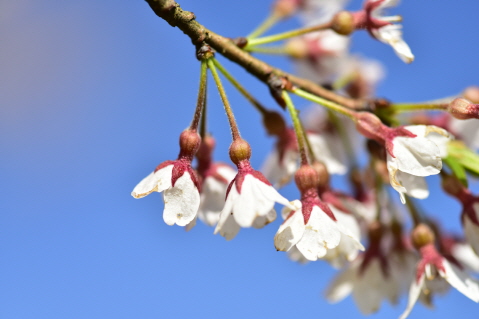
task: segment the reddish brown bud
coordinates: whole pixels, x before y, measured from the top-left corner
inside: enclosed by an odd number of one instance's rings
[[[352,33],[355,29],[354,19],[353,14],[347,11],[342,11],[340,12],[339,12],[333,17],[331,29],[335,31],[337,33],[341,35],[348,35]]]
[[[196,158],[201,161],[203,160],[207,160],[211,159],[212,153],[215,147],[215,140],[212,136],[208,135],[206,135],[202,140],[199,149],[196,154]]]
[[[474,118],[479,119],[479,104],[473,104],[469,101],[463,98],[456,98],[448,105],[447,109],[450,114],[454,117],[461,120],[472,119]]]
[[[318,187],[323,188],[328,185],[329,185],[329,182],[330,176],[326,166],[323,162],[317,161],[315,161],[312,165],[312,166],[317,173],[318,175]]]
[[[455,176],[451,175],[441,174],[442,181],[441,182],[442,187],[446,193],[447,193],[455,197],[461,193],[462,193],[464,187],[461,183]]]
[[[370,242],[376,242],[380,241],[381,238],[383,233],[383,228],[380,222],[376,221],[373,221],[368,227],[368,235]]]
[[[265,127],[268,134],[269,135],[281,135],[286,129],[286,123],[282,116],[282,115],[277,112],[273,111],[267,111],[263,116],[263,123]]]
[[[427,245],[432,244],[434,243],[435,239],[434,233],[433,232],[430,228],[430,227],[425,224],[421,223],[416,226],[413,230],[411,234],[411,239],[412,243],[416,249],[419,249]]]
[[[241,139],[236,139],[238,140],[233,141],[230,146],[229,151],[230,158],[234,164],[238,165],[241,161],[248,160],[250,159],[251,155],[251,148],[249,144],[245,140]]]
[[[471,86],[467,88],[466,88],[464,92],[463,93],[463,97],[468,100],[475,104],[479,104],[479,87],[477,86]]]
[[[181,133],[179,142],[180,146],[180,154],[182,154],[189,157],[193,157],[193,156],[197,151],[199,147],[201,142],[201,138],[198,133],[194,130],[186,129]]]
[[[302,165],[297,171],[295,174],[295,181],[297,186],[300,191],[301,192],[305,192],[310,189],[315,189],[318,187],[319,183],[319,178],[318,174],[314,168],[312,166],[308,165]]]
[[[357,114],[355,119],[356,123],[356,126],[359,132],[364,136],[368,138],[373,139],[380,142],[384,141],[384,126],[380,119],[375,115],[371,113],[367,112],[361,112]]]

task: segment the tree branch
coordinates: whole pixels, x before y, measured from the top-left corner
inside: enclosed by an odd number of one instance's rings
[[[264,83],[268,83],[268,79],[272,76],[286,77],[296,86],[311,93],[350,108],[357,109],[367,108],[367,101],[356,100],[342,96],[328,90],[313,82],[293,75],[273,67],[262,61],[255,58],[240,48],[230,39],[219,35],[207,29],[202,25],[196,21],[194,13],[182,10],[179,5],[173,0],[145,0],[150,6],[156,15],[168,22],[172,27],[177,27],[190,37],[194,45],[199,46],[201,43],[206,42],[219,53],[235,63],[239,64],[246,70]]]

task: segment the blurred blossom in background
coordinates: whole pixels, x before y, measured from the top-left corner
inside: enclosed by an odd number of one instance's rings
[[[262,230],[245,229],[231,242],[213,234],[213,228],[200,223],[188,234],[181,227],[168,227],[162,220],[163,201],[157,193],[138,201],[129,196],[133,187],[159,163],[177,157],[179,133],[189,125],[196,101],[199,67],[191,41],[183,34],[155,16],[145,1],[62,1],[5,0],[0,3],[0,174],[1,182],[0,223],[0,318],[205,318],[362,317],[350,297],[338,305],[328,305],[323,293],[337,271],[322,261],[301,265],[290,261],[284,253],[275,251],[273,238],[281,222],[280,218]],[[379,85],[377,94],[399,102],[428,100],[457,94],[470,85],[477,85],[478,18],[479,3],[461,0],[454,4],[405,0],[394,12],[403,15],[404,36],[417,58],[411,65],[405,65],[389,47],[373,39],[364,30],[352,36],[352,51],[381,61],[386,67],[386,77]],[[203,1],[181,0],[179,5],[196,14],[198,21],[219,34],[234,37],[248,34],[268,13],[270,1],[251,4],[239,1]],[[252,165],[258,169],[274,143],[263,131],[258,113],[227,83],[226,88],[242,134],[253,148]],[[478,306],[452,288],[447,295],[436,298],[434,311],[417,304],[409,318],[450,318],[460,312],[462,318],[477,318]],[[438,176],[430,178],[431,197],[419,204],[442,222],[449,232],[460,232],[460,204],[440,191]],[[219,97],[211,84],[209,92],[209,128],[217,140],[216,159],[228,162],[229,130]],[[225,61],[227,68],[266,106],[278,109],[265,87],[243,70]],[[386,303],[371,318],[395,318],[401,314],[407,303],[404,295],[396,307]],[[291,63],[287,58],[259,56],[274,65],[292,71]],[[288,30],[299,25],[298,19],[291,19],[275,28],[272,33]],[[289,200],[297,199],[297,190],[291,184],[280,191]],[[345,187],[344,178],[335,181],[338,188]],[[359,9],[361,1],[353,1],[350,8]],[[301,100],[297,107],[304,110],[309,104]],[[477,193],[479,189],[476,179],[470,187]]]

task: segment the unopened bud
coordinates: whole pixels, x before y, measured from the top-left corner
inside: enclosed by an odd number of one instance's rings
[[[466,88],[464,92],[463,93],[463,97],[468,100],[475,104],[479,104],[479,87],[477,86],[471,86],[467,88]]]
[[[421,223],[414,228],[411,234],[411,239],[412,243],[416,249],[419,249],[427,245],[432,244],[434,243],[435,239],[434,233],[433,232],[430,227],[425,224]]]
[[[309,165],[303,165],[296,171],[295,176],[295,181],[297,186],[300,191],[301,192],[305,192],[310,189],[316,189],[318,186],[319,182],[319,178],[318,174],[314,168]]]
[[[282,115],[277,112],[273,111],[267,111],[263,116],[263,123],[265,127],[268,134],[269,135],[281,135],[286,129],[286,123],[282,116]]]
[[[241,161],[248,160],[250,159],[251,155],[251,148],[249,144],[245,140],[241,139],[236,139],[238,140],[233,141],[230,146],[229,151],[230,158],[234,164],[238,165]]]
[[[199,148],[196,154],[196,158],[201,161],[203,160],[207,160],[211,159],[213,150],[214,150],[215,146],[215,139],[210,135],[206,135],[202,140]]]
[[[447,109],[450,114],[455,118],[462,120],[471,119],[476,118],[474,119],[479,119],[479,104],[474,104],[467,100],[463,98],[456,98],[448,105]]]
[[[284,49],[287,55],[294,59],[302,59],[308,56],[309,52],[309,46],[305,38],[300,37],[298,38],[294,38],[286,42],[285,46],[284,44]]]
[[[356,123],[356,127],[361,134],[367,138],[373,139],[377,141],[384,141],[384,126],[380,119],[375,115],[371,113],[367,112],[361,112],[357,114],[355,119]]]
[[[329,185],[330,176],[326,166],[323,162],[319,161],[314,161],[316,162],[313,162],[312,166],[317,173],[318,175],[318,187],[323,188]]]
[[[458,195],[463,191],[464,187],[461,183],[455,176],[451,175],[441,174],[442,181],[441,182],[442,187],[446,193],[447,193],[453,196],[457,196]]]
[[[277,16],[281,19],[287,18],[288,17],[294,14],[297,10],[299,5],[299,1],[297,0],[277,0],[273,5],[272,12],[273,10],[273,15]]]
[[[179,142],[180,146],[180,154],[185,155],[183,156],[193,157],[194,155],[197,151],[199,147],[201,142],[201,138],[198,133],[194,130],[187,129],[182,132],[180,136]]]
[[[352,33],[355,29],[354,18],[352,13],[347,11],[342,11],[340,12],[339,12],[333,17],[331,29],[333,30],[337,33],[341,35],[348,35]]]

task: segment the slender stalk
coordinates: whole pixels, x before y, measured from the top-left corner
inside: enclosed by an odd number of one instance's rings
[[[202,118],[203,109],[205,105],[206,98],[207,78],[207,65],[205,61],[201,61],[200,78],[199,92],[198,93],[197,103],[194,115],[192,122],[190,126],[190,130],[194,130],[195,132],[198,128],[198,126],[201,116]]]
[[[406,205],[413,221],[414,225],[416,225],[420,224],[422,219],[418,210],[415,206],[411,197],[407,197],[406,200]]]
[[[201,118],[200,127],[200,131],[199,133],[202,139],[204,139],[206,135],[207,129],[207,120],[206,122],[207,116],[207,90],[204,91],[206,91],[204,95],[203,105],[203,109]],[[206,61],[202,61],[202,66],[203,68],[203,63],[207,68],[207,64]],[[205,86],[207,89],[207,76],[205,82]]]
[[[312,162],[316,161],[316,157],[313,150],[309,139],[307,135],[307,133],[301,120],[299,120],[300,125],[301,129],[302,136],[305,142],[310,158]]]
[[[298,113],[289,95],[286,91],[282,91],[282,96],[286,104],[288,111],[290,114],[297,139],[298,147],[301,158],[301,165],[307,165],[308,163],[307,155],[304,143],[304,136],[302,132],[302,126],[299,118]]]
[[[208,68],[209,68],[213,76],[219,92],[221,98],[224,105],[224,108],[227,115],[231,130],[233,141],[237,140],[241,138],[232,109],[227,98],[226,93],[220,79],[214,63],[211,59],[207,59]]]
[[[303,98],[318,104],[322,105],[331,110],[342,114],[347,116],[348,117],[353,120],[355,119],[355,112],[343,106],[331,101],[325,99],[307,92],[297,88],[293,88],[292,93],[293,93]]]
[[[262,114],[266,114],[267,113],[267,109],[248,92],[220,63],[217,59],[213,59],[213,62],[216,67],[230,82],[255,108]]]
[[[274,35],[263,37],[262,38],[248,39],[248,43],[246,49],[250,47],[256,46],[262,44],[270,43],[279,41],[298,36],[308,33],[325,30],[329,29],[332,25],[330,21],[329,23],[320,24],[315,26],[303,28],[296,29],[291,31],[281,33]]]
[[[245,50],[249,52],[259,53],[275,55],[287,55],[287,53],[283,46],[271,47],[261,47],[255,46],[253,47],[247,47]]]
[[[449,104],[441,103],[436,104],[408,103],[396,103],[390,105],[390,108],[397,112],[411,112],[425,110],[446,110],[448,105]]]
[[[271,13],[258,27],[247,36],[248,39],[252,39],[256,38],[260,36],[270,29],[273,26],[281,19],[280,15],[273,13]]]

